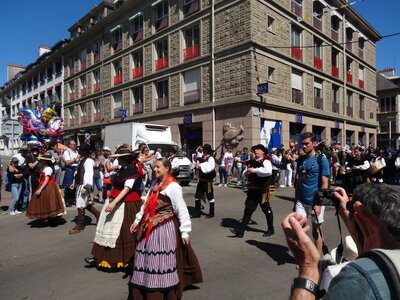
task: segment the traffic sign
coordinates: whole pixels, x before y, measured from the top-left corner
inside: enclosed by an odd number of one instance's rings
[[[269,86],[267,81],[266,83],[262,83],[257,85],[257,94],[264,94],[269,92]]]

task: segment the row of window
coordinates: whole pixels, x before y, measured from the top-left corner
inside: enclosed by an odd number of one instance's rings
[[[118,117],[123,109],[129,110],[131,114],[135,114],[144,112],[143,101],[144,103],[144,94],[143,85],[141,85],[130,89],[130,103],[133,105],[131,109],[124,107],[123,91],[117,92],[111,95],[112,110],[114,113],[113,117]],[[200,80],[201,73],[200,69],[195,69],[182,73],[182,87],[183,104],[186,105],[201,102],[201,78]],[[169,79],[164,79],[158,81],[153,84],[153,91],[155,102],[155,109],[157,110],[170,108],[169,95],[170,97]],[[79,104],[80,116],[83,117],[87,114],[87,103]],[[101,111],[102,105],[97,105],[99,100],[93,100],[92,105],[99,108],[93,109],[94,113],[97,117]],[[71,120],[74,115],[74,108],[70,107],[68,110]],[[92,121],[96,121],[94,117]]]
[[[304,105],[304,92],[303,72],[292,68],[291,78],[292,98],[292,102]],[[348,116],[353,117],[358,117],[365,120],[365,98],[362,96],[360,96],[359,115],[355,115],[353,111],[354,103],[354,99],[353,92],[347,90],[346,98],[344,104],[344,108],[342,113]],[[327,109],[324,105],[323,97],[324,93],[323,91],[324,81],[316,77],[315,76],[313,84],[313,107],[322,110]],[[340,113],[340,100],[341,98],[340,87],[332,83],[332,88],[331,92],[332,98],[332,106],[331,111],[336,113]],[[268,70],[269,75],[275,71]],[[371,120],[374,117],[370,115]]]
[[[397,111],[396,98],[395,96],[390,96],[392,97],[383,97],[379,99],[379,112],[383,113],[388,112],[395,112]]]

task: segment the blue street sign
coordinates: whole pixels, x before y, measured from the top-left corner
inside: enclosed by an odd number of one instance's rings
[[[127,117],[127,110],[123,109],[119,109],[119,116],[122,117]]]
[[[302,121],[302,114],[301,113],[297,113],[296,116],[296,123],[300,123],[301,125]]]
[[[268,93],[269,89],[268,82],[264,83],[262,83],[257,85],[257,94],[263,94]]]
[[[193,115],[192,113],[188,113],[184,115],[184,124],[191,124],[193,120]]]
[[[340,128],[340,121],[336,120],[335,123],[335,128],[338,129]]]
[[[281,132],[280,131],[281,127],[277,127],[279,128],[272,128],[271,130],[271,134],[280,134]]]

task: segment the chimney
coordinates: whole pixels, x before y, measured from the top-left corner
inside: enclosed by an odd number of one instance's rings
[[[25,66],[20,65],[12,63],[9,63],[7,66],[7,81],[11,80],[12,78],[20,72],[24,71],[25,70]]]
[[[46,53],[51,51],[49,47],[45,45],[40,45],[39,48],[39,57]]]

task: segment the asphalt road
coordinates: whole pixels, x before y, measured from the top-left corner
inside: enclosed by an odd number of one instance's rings
[[[275,235],[267,238],[261,236],[266,228],[266,221],[259,207],[252,218],[259,224],[250,226],[252,231],[247,231],[242,239],[233,237],[229,229],[233,227],[242,216],[244,205],[245,195],[241,189],[216,187],[216,217],[212,219],[194,219],[190,239],[202,267],[204,282],[184,293],[184,299],[288,299],[291,281],[297,274],[295,261],[286,244],[280,222],[292,209],[293,188],[284,188],[277,191],[271,201],[275,217]],[[89,257],[95,230],[93,220],[86,219],[90,223],[84,232],[72,236],[67,233],[74,225],[73,219],[76,215],[76,209],[68,207],[68,213],[64,218],[66,222],[55,227],[42,227],[40,222],[27,219],[24,215],[12,216],[4,215],[0,216],[0,299],[127,299],[130,273],[116,272],[108,272],[86,267],[83,258]],[[324,231],[329,249],[336,247],[339,241],[336,219],[332,208],[328,208],[326,213]],[[184,188],[184,197],[190,210],[194,204],[195,184]],[[1,204],[4,209],[10,202],[10,194],[2,190],[3,198]],[[207,204],[204,211],[208,212]]]

